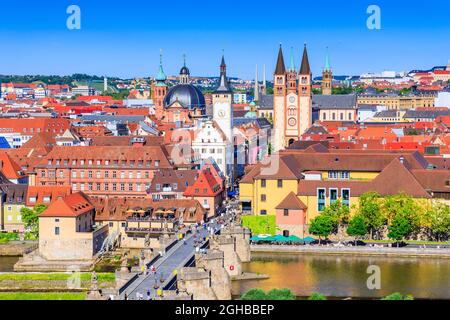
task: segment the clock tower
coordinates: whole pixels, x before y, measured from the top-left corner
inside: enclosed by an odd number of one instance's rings
[[[226,138],[227,147],[226,148],[226,172],[224,172],[227,178],[228,186],[233,186],[234,176],[234,148],[233,125],[232,95],[232,90],[226,76],[226,66],[224,58],[223,54],[220,67],[220,78],[219,85],[213,93],[212,95],[213,111],[213,120],[223,132]]]
[[[233,140],[232,134],[233,124],[232,99],[232,91],[226,76],[226,65],[223,55],[220,67],[220,80],[219,85],[212,95],[213,111],[213,119],[219,126],[226,136],[231,143]]]

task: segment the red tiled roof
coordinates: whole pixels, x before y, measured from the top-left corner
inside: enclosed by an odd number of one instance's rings
[[[87,196],[83,192],[79,192],[67,196],[63,198],[58,199],[49,206],[39,217],[77,217],[90,211],[94,209],[94,207]]]

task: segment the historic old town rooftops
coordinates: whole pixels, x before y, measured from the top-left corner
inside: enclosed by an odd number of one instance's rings
[[[95,146],[83,147],[77,146],[73,147],[57,146],[36,166],[37,168],[56,167],[104,167],[126,167],[138,169],[139,168],[170,168],[171,166],[161,146],[144,146],[141,148],[136,148],[132,146]]]

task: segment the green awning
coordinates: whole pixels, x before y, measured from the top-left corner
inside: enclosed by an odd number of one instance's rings
[[[307,237],[306,237],[302,240],[305,242],[313,242],[317,240],[309,236]]]

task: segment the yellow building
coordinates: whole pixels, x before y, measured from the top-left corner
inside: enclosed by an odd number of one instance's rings
[[[429,170],[427,161],[419,152],[408,152],[398,153],[386,151],[338,150],[329,151],[322,148],[315,148],[311,146],[304,150],[286,150],[272,157],[272,168],[259,164],[249,169],[247,173],[240,182],[240,199],[243,211],[255,215],[276,215],[278,220],[289,221],[290,207],[303,212],[306,225],[327,206],[339,200],[353,210],[358,204],[359,196],[367,192],[373,191],[385,196],[404,193],[420,199],[443,198],[448,199],[450,192],[445,187],[450,180],[450,170]],[[300,200],[296,205],[292,198],[292,192]]]
[[[387,106],[388,110],[399,110],[414,109],[424,107],[434,107],[436,95],[431,94],[423,95],[404,95],[406,96],[396,95],[379,94],[375,95],[362,95],[358,96],[357,101],[358,105],[376,105]]]
[[[21,210],[25,205],[26,199],[27,185],[23,184],[14,184],[8,181],[0,184],[0,230],[8,232],[24,232],[24,225],[22,221]],[[2,180],[1,176],[0,180]]]

